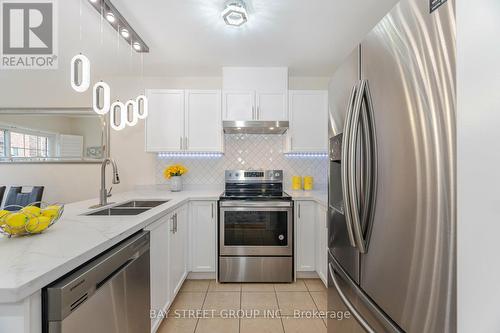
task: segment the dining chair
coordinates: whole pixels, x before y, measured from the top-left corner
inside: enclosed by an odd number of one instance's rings
[[[18,207],[8,207],[11,206],[19,206],[24,207],[32,203],[38,202],[36,206],[40,207],[40,203],[39,203],[42,199],[44,188],[44,186],[35,186],[30,188],[32,189],[28,192],[23,192],[23,186],[13,186],[9,189],[4,205],[5,210],[13,211],[18,209]]]

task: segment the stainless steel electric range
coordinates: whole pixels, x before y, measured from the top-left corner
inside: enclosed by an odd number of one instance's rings
[[[292,282],[294,278],[293,255],[293,202],[291,197],[283,191],[283,170],[227,170],[225,174],[225,192],[220,196],[219,205],[218,249],[219,255],[218,276],[219,282]]]

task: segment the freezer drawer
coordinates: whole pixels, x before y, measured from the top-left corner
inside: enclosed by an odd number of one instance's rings
[[[374,332],[403,333],[403,331],[384,314],[366,295],[354,282],[340,266],[330,252],[329,256],[328,273],[328,320],[327,325],[328,329],[328,333],[351,333]]]

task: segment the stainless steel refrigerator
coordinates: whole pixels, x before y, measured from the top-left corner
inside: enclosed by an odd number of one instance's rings
[[[455,205],[456,90],[455,85],[455,3],[449,0],[431,14],[427,0],[402,0],[367,36],[334,75],[330,87],[329,242],[328,333],[377,332],[443,333],[456,331],[455,230],[456,226]]]

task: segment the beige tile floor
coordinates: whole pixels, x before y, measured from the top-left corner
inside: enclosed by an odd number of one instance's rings
[[[293,317],[294,310],[313,311],[317,310],[326,311],[327,291],[320,279],[299,279],[296,283],[288,284],[219,284],[212,280],[186,280],[175,300],[169,312],[169,317],[164,320],[159,328],[158,333],[279,333],[326,333],[326,321],[316,318],[309,319]],[[240,309],[245,310],[244,314],[249,314],[248,318],[240,315],[235,318],[225,318],[232,309],[235,313]],[[264,315],[265,310],[275,311],[279,310],[282,314],[277,318],[270,318]],[[191,310],[192,315],[181,317],[189,312],[182,310]],[[253,313],[249,310],[258,310]]]

